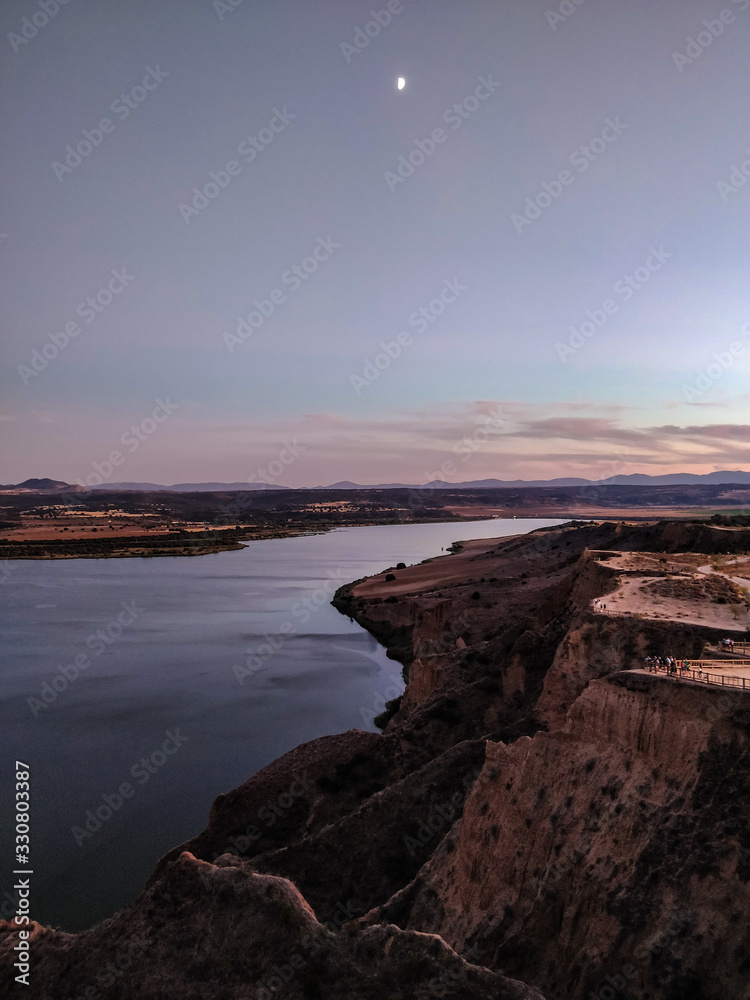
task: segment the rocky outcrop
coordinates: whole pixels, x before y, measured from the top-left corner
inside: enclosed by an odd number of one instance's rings
[[[156,869],[156,878],[184,851],[209,862],[229,852],[251,861],[254,869],[292,879],[323,921],[333,921],[342,898],[351,902],[349,917],[358,916],[386,900],[413,877],[439,844],[443,834],[461,813],[464,800],[484,761],[483,741],[461,742],[436,758],[425,760],[423,750],[396,736],[383,736],[354,730],[336,737],[327,737],[304,744],[260,771],[241,787],[215,801],[206,830],[168,853]]]
[[[355,585],[348,595],[362,621],[411,622],[408,647],[415,659],[405,661],[406,690],[399,711],[388,725],[391,731],[415,728],[432,740],[442,740],[429,716],[447,699],[465,706],[474,725],[460,728],[460,738],[477,738],[528,717],[536,729],[561,727],[569,707],[591,680],[641,665],[645,656],[676,654],[696,659],[705,645],[723,635],[725,628],[673,620],[650,620],[640,615],[594,614],[591,601],[615,593],[622,579],[636,573],[623,567],[622,556],[653,547],[653,566],[668,562],[656,558],[662,553],[699,552],[739,551],[750,542],[750,531],[684,522],[661,522],[656,525],[616,523],[576,525],[515,537],[477,551],[466,566],[470,573],[463,586],[453,570],[449,584],[440,584],[439,608],[432,592],[401,593],[398,599],[378,596],[363,598]],[[638,577],[653,577],[656,585],[669,572],[664,584],[679,590],[680,580],[671,578],[675,567],[667,563],[663,569],[639,569]],[[399,589],[403,592],[409,573],[399,574]],[[450,562],[449,556],[432,563]]]
[[[281,996],[294,1000],[340,1000],[412,997],[419,1000],[440,996],[470,1000],[544,1000],[537,991],[461,959],[436,935],[404,931],[389,925],[338,932],[324,926],[294,885],[286,879],[254,872],[249,864],[227,854],[211,865],[186,852],[169,862],[132,908],[84,933],[73,935],[32,925],[30,943],[33,970],[28,988],[15,984],[12,963],[17,934],[4,923],[0,923],[0,988],[3,996],[23,995],[31,1000],[58,1000],[62,997],[84,997],[88,1000],[215,1000],[266,1000]]]
[[[613,981],[622,1000],[648,996],[671,1000],[686,996],[717,1000],[749,997],[750,935],[743,915],[750,906],[750,694],[728,694],[656,676],[622,674],[591,683],[571,708],[564,730],[519,739],[512,746],[487,742],[485,765],[469,797],[461,820],[411,885],[366,919],[437,932],[459,952],[472,947],[482,965],[499,967],[539,987],[549,997],[583,998],[609,996]]]
[[[409,669],[408,683],[400,707],[403,711],[407,712],[424,702],[439,689],[446,680],[446,666],[450,666],[450,656],[439,654],[416,659],[411,662]]]
[[[642,666],[645,657],[672,654],[676,651],[687,658],[699,658],[706,643],[716,636],[716,630],[699,626],[682,625],[675,622],[651,622],[628,618],[588,615],[581,617],[580,623],[573,623],[558,646],[545,677],[542,693],[536,705],[536,716],[546,728],[558,728],[564,724],[569,708],[591,681],[620,671]]]
[[[368,605],[366,611],[364,602],[354,598],[352,591],[355,584],[348,584],[338,590],[331,602],[338,611],[354,620],[373,635],[381,645],[385,647],[390,657],[407,665],[415,655],[412,644],[414,626],[418,616],[418,609],[411,603],[378,601]]]
[[[665,578],[667,601],[691,560],[680,553],[739,552],[750,547],[748,530],[668,522],[657,524],[573,524],[513,538],[465,544],[457,555],[343,587],[333,602],[371,631],[404,666],[407,690],[381,734],[355,730],[299,746],[214,803],[205,831],[167,854],[132,908],[76,936],[33,925],[34,984],[24,994],[34,1000],[57,997],[262,1000],[268,997],[400,1000],[436,997],[507,1000],[749,1000],[750,946],[744,918],[750,897],[750,696],[631,670],[645,654],[695,656],[724,630],[677,620],[649,620],[631,613],[595,614],[591,599],[611,594],[614,607],[622,574]],[[0,985],[11,989],[16,931],[0,923]]]

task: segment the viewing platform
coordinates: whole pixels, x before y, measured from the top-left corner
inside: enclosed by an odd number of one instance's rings
[[[690,668],[686,671],[680,671],[679,665],[683,659],[678,659],[678,673],[670,673],[660,668],[655,671],[647,668],[637,668],[636,672],[661,675],[673,680],[677,683],[688,681],[750,692],[750,659],[738,661],[710,660],[698,660],[686,658]]]

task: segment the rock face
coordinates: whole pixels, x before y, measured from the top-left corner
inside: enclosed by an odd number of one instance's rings
[[[558,728],[564,726],[569,708],[591,681],[641,664],[647,654],[666,655],[678,650],[683,657],[698,658],[706,642],[710,640],[714,630],[672,622],[658,623],[616,619],[600,616],[571,626],[558,647],[545,677],[542,693],[535,707],[535,715],[546,728]]]
[[[387,709],[383,735],[355,730],[299,746],[214,803],[205,831],[165,856],[134,906],[88,931],[73,935],[33,925],[31,998],[265,1000],[269,997],[400,1000],[433,997],[504,1000],[750,1000],[750,942],[744,917],[750,904],[750,695],[631,670],[647,655],[698,656],[705,643],[725,635],[726,602],[713,613],[708,594],[703,623],[684,621],[676,611],[685,576],[712,554],[745,552],[750,546],[747,529],[668,523],[574,525],[508,539],[467,543],[459,554],[343,587],[333,603],[374,633],[404,665],[407,693]],[[627,611],[625,578],[662,580],[659,618]],[[16,929],[0,923],[0,986],[13,988]],[[591,601],[604,596],[612,609],[602,614]]]
[[[621,997],[700,997],[712,1000],[750,996],[750,953],[746,914],[750,905],[750,695],[729,695],[660,677],[626,674],[592,682],[571,708],[564,730],[521,738],[510,746],[487,741],[485,765],[467,802],[461,820],[412,883],[367,919],[437,932],[459,952],[474,946],[478,961],[534,983],[550,997],[597,998],[612,978],[622,983]]]
[[[460,812],[469,789],[484,765],[484,742],[466,741],[423,763],[423,753],[402,739],[352,730],[340,736],[322,738],[297,748],[254,776],[246,784],[215,802],[206,831],[172,851],[158,864],[157,876],[185,850],[210,862],[228,851],[252,861],[253,869],[284,876],[294,881],[322,921],[333,921],[344,909],[353,918],[380,904],[413,878]],[[412,845],[409,838],[419,837],[420,827],[434,816],[439,828]],[[463,793],[450,810],[441,807],[459,792]]]
[[[436,935],[411,932],[385,925],[336,933],[322,925],[295,886],[284,878],[258,874],[247,864],[228,854],[212,865],[185,852],[168,864],[132,908],[88,931],[73,936],[32,925],[31,950],[33,971],[29,988],[16,985],[10,965],[15,934],[0,926],[0,985],[4,997],[22,995],[37,1000],[59,1000],[63,997],[117,1000],[266,1000],[270,997],[380,1000],[407,996],[424,1000],[437,996],[482,1000],[543,1000],[538,992],[461,959]]]

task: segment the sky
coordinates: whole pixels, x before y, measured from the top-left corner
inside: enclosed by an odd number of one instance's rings
[[[750,0],[628,0],[305,0],[6,0],[2,8],[0,252],[3,286],[0,483],[47,476],[69,482],[265,481],[291,487],[351,480],[361,483],[451,481],[748,469],[750,321],[750,132],[748,111]]]

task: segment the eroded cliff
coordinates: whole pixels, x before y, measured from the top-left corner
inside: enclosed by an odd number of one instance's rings
[[[697,569],[714,554],[747,552],[750,530],[664,522],[657,524],[574,524],[506,539],[468,543],[456,554],[352,584],[337,592],[335,606],[367,627],[404,664],[407,692],[391,707],[383,735],[355,730],[299,746],[214,803],[205,832],[167,854],[133,907],[77,936],[34,926],[36,978],[26,997],[84,996],[87,986],[109,997],[165,998],[376,997],[391,1000],[428,997],[635,1000],[747,1000],[750,944],[741,915],[747,911],[750,874],[750,695],[636,671],[645,655],[698,656],[706,643],[747,628],[747,599],[731,581],[696,591]],[[11,983],[11,928],[0,926],[1,983]],[[104,988],[101,971],[126,961],[137,937],[144,954]]]
[[[728,694],[655,676],[622,673],[591,683],[572,705],[563,729],[521,738],[511,745],[487,741],[485,764],[465,805],[462,818],[410,885],[366,919],[436,932],[460,952],[474,946],[480,962],[537,985],[549,998],[607,996],[608,977],[622,984],[617,994],[626,1000],[647,996],[673,1000],[684,997],[739,998],[749,996],[750,951],[746,915],[750,902],[750,694]]]
[[[11,965],[16,935],[0,926],[0,986],[5,997],[17,995],[55,1000],[65,997],[123,1000],[266,1000],[272,997],[325,1000],[379,1000],[409,996],[421,1000],[440,995],[472,1000],[543,1000],[535,990],[462,960],[437,935],[403,931],[388,925],[337,932],[322,925],[294,885],[285,879],[255,873],[247,863],[227,854],[211,865],[186,852],[170,862],[131,908],[90,930],[73,936],[32,925],[33,972],[29,988],[16,986]]]

